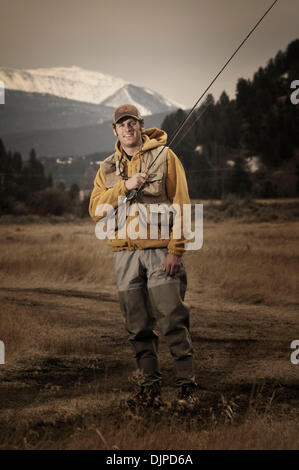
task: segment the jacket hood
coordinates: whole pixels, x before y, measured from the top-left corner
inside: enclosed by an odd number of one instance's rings
[[[167,133],[164,131],[157,128],[147,128],[149,129],[145,129],[142,133],[143,142],[142,151],[145,151],[153,149],[157,147],[166,145],[167,139]],[[119,140],[117,139],[115,146],[115,148],[118,154],[121,155],[121,146]]]

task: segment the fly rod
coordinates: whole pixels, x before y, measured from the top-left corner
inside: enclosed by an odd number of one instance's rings
[[[192,108],[184,119],[174,132],[171,137],[168,146],[170,147],[173,142],[179,134],[181,130],[185,124],[190,118],[193,113],[200,102],[217,79],[225,69],[228,65],[244,44],[249,38],[261,22],[279,0],[275,0],[252,28],[239,45],[230,57],[221,68],[198,99]],[[130,191],[126,199],[126,200],[130,201],[136,198],[139,191],[142,187],[142,186],[137,189],[134,189]],[[154,164],[167,145],[166,143],[162,148],[158,154],[148,167],[147,172]]]

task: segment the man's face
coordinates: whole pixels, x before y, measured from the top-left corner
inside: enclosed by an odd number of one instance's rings
[[[143,121],[139,121],[131,117],[125,117],[118,121],[113,129],[114,135],[117,136],[123,148],[135,148],[141,145],[142,141],[142,131],[144,127]]]

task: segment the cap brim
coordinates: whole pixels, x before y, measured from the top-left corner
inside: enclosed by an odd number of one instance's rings
[[[114,122],[115,124],[119,122],[122,118],[127,117],[131,117],[139,121],[144,120],[141,117],[139,118],[132,114],[131,114],[127,113],[129,114],[124,114],[121,116],[115,121]]]

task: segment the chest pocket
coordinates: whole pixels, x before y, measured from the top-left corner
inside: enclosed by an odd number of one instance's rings
[[[143,195],[148,196],[157,196],[161,195],[163,186],[163,173],[159,172],[161,173],[151,173],[148,177],[147,181],[142,191]]]
[[[122,180],[122,178],[120,175],[116,175],[115,172],[115,166],[111,169],[114,171],[110,173],[110,172],[105,174],[105,187],[108,189],[112,187],[118,182]]]

